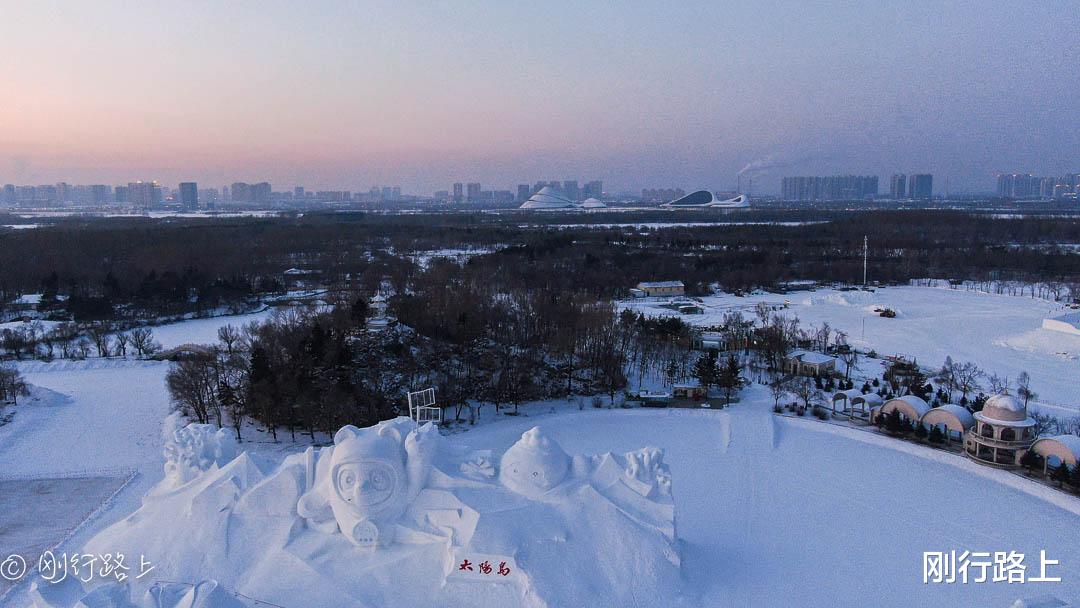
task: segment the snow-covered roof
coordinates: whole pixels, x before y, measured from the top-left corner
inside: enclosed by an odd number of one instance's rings
[[[1012,395],[1005,393],[999,393],[988,398],[983,407],[981,412],[984,418],[990,421],[1024,421],[1027,417],[1026,407]]]
[[[1037,445],[1044,442],[1048,443],[1052,442],[1060,444],[1070,452],[1079,463],[1080,461],[1080,436],[1068,434],[1040,438],[1032,446],[1033,451]]]
[[[913,395],[905,395],[887,401],[883,406],[882,411],[897,409],[906,413],[910,418],[921,419],[931,408],[924,400],[917,396]]]
[[[40,304],[44,294],[37,293],[39,294],[24,294],[14,301],[14,304],[19,305],[36,305]]]
[[[835,358],[818,352],[803,350],[797,350],[789,353],[789,359],[798,359],[804,363],[813,364],[823,364],[835,361]]]
[[[282,274],[289,275],[308,275],[315,274],[318,272],[314,270],[303,269],[297,268],[291,268],[287,270]]]
[[[944,421],[940,419],[950,416],[954,417],[965,429],[972,427],[975,423],[975,419],[969,410],[962,406],[955,404],[945,404],[932,409],[923,415],[923,420],[929,424],[934,424]]]
[[[684,287],[684,282],[677,280],[673,281],[650,281],[640,282],[638,285],[639,288],[667,288]]]
[[[523,203],[520,207],[522,209],[554,209],[575,207],[574,203],[556,190],[549,186],[545,186]]]
[[[862,395],[861,391],[857,389],[849,389],[845,390],[839,391],[833,394],[832,400],[835,401],[842,399],[850,400]]]
[[[985,407],[983,411],[979,411],[974,414],[974,418],[979,421],[992,425],[1018,428],[1035,426],[1036,422],[1032,417],[1026,417],[1020,420],[1005,420],[989,416],[985,413]]]
[[[881,396],[875,393],[868,393],[852,398],[851,402],[854,403],[858,402],[868,404],[871,408],[880,406],[883,404],[883,400]]]

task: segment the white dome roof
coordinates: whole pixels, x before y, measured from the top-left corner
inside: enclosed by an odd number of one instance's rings
[[[595,198],[591,197],[582,202],[582,208],[602,208],[606,207],[606,204]]]
[[[573,207],[574,203],[565,197],[556,190],[549,186],[546,186],[542,188],[521,205],[520,209],[553,209]]]
[[[985,403],[981,412],[983,418],[992,420],[1009,421],[1023,421],[1027,418],[1026,407],[1014,397],[1006,393],[1002,393],[991,396]]]

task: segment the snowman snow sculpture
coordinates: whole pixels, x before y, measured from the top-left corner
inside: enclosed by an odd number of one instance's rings
[[[499,480],[505,487],[529,498],[535,498],[563,482],[566,478],[570,469],[571,459],[558,443],[551,440],[538,427],[534,427],[522,435],[520,439],[504,453],[501,462]]]
[[[350,425],[344,427],[335,435],[333,448],[323,450],[318,459],[314,486],[297,502],[297,512],[313,527],[325,532],[340,530],[349,541],[358,546],[371,548],[392,543],[394,526],[425,483],[437,445],[438,432],[430,425],[409,431],[397,421],[390,421],[362,430]]]

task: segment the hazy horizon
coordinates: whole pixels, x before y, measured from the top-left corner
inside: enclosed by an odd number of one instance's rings
[[[937,192],[948,178],[952,192],[992,190],[995,170],[1056,174],[1080,171],[1080,69],[1080,5],[1076,2],[1013,4],[911,2],[889,6],[830,3],[812,8],[796,2],[765,2],[747,6],[635,3],[585,7],[559,1],[532,6],[479,3],[322,2],[313,7],[276,2],[137,4],[109,1],[93,3],[9,3],[0,31],[6,93],[0,113],[0,183],[121,183],[141,179],[215,187],[236,181],[269,181],[278,188],[367,190],[372,184],[401,185],[406,192],[429,193],[457,182],[480,181],[488,189],[547,179],[602,179],[611,192],[646,187],[729,188],[748,164],[758,193],[776,192],[782,175],[933,173]]]

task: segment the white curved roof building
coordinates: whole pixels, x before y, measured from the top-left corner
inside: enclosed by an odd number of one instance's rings
[[[740,194],[730,199],[723,200],[717,199],[713,192],[706,190],[699,190],[686,195],[683,197],[666,203],[660,206],[667,208],[746,208],[750,206],[749,198],[744,194]]]
[[[577,205],[550,186],[545,186],[533,195],[520,206],[521,209],[555,209],[572,208]]]
[[[914,423],[920,421],[923,415],[931,410],[930,406],[920,397],[913,395],[905,395],[886,401],[879,411],[878,415],[883,416],[888,414],[895,410],[897,411],[908,420]]]

